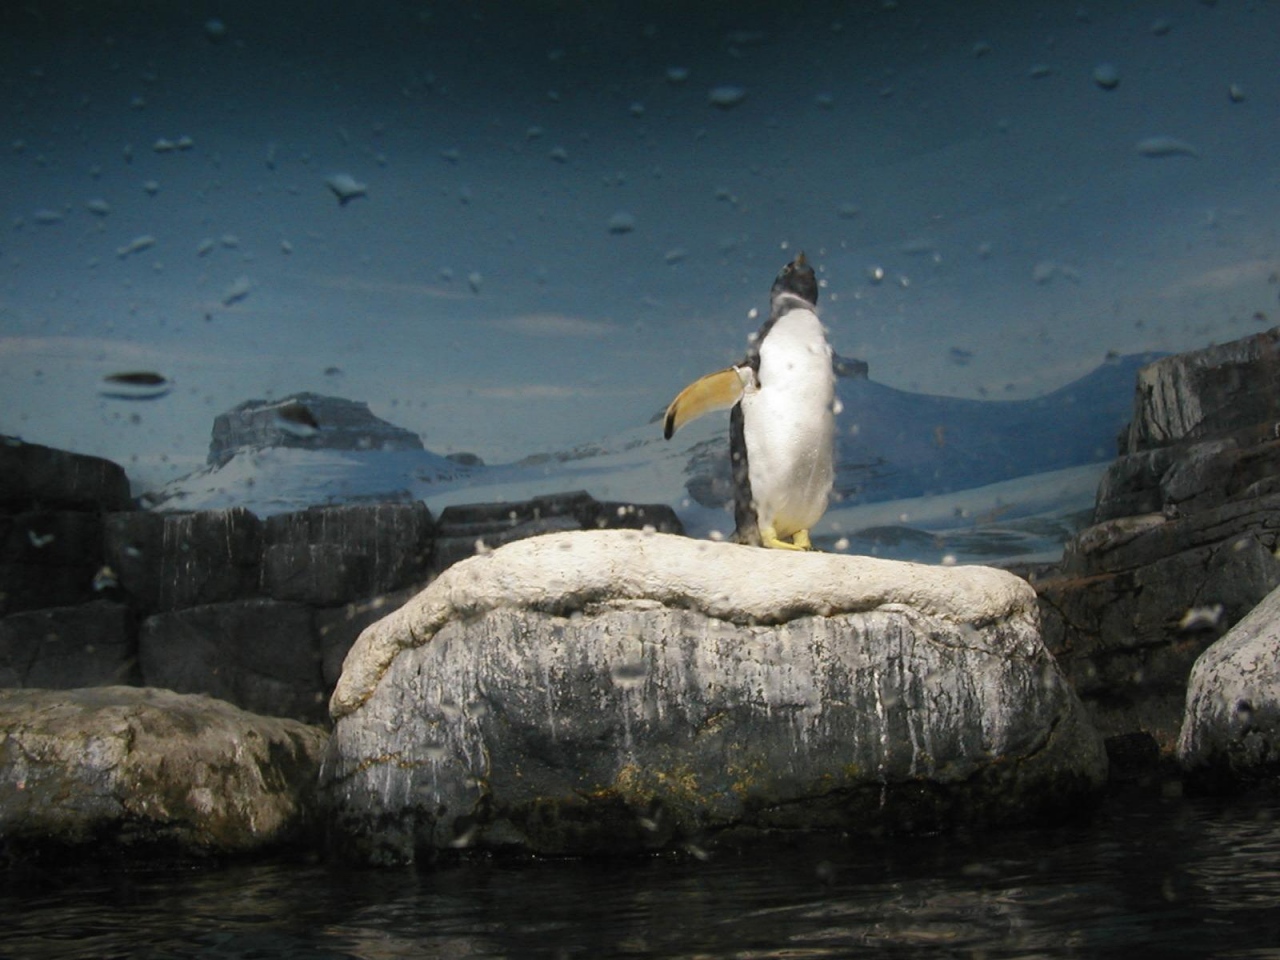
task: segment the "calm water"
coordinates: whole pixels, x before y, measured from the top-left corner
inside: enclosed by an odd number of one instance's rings
[[[1280,957],[1280,804],[1273,800],[1199,801],[1147,797],[1111,800],[1088,825],[991,836],[874,843],[831,840],[772,846],[741,854],[609,862],[560,861],[473,862],[426,870],[375,871],[283,863],[215,869],[9,873],[0,882],[0,956],[7,958],[268,958],[677,957],[681,958],[942,957]]]

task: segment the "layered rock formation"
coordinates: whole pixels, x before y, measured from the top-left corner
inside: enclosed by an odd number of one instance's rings
[[[218,700],[151,689],[101,687],[74,691],[0,690],[0,862],[107,855],[200,857],[252,853],[311,840],[315,825],[314,786],[327,732],[292,721],[254,716]]]
[[[1138,372],[1133,421],[1124,436],[1121,456],[1110,466],[1099,487],[1094,524],[1068,543],[1059,573],[1036,584],[1043,606],[1045,638],[1104,734],[1149,733],[1167,755],[1172,753],[1182,724],[1187,678],[1196,658],[1280,584],[1280,561],[1275,557],[1280,522],[1280,329],[1241,340],[1157,361]]]
[[[293,447],[344,450],[424,450],[421,440],[416,434],[381,419],[371,413],[366,403],[302,391],[277,400],[248,400],[215,418],[208,458],[210,466],[220,466],[228,462],[237,452],[272,447]]]
[[[959,822],[1022,818],[1077,804],[1101,784],[1107,767],[1101,743],[1038,637],[1034,593],[1023,580],[989,568],[941,568],[820,554],[790,554],[639,532],[547,534],[453,566],[403,608],[367,629],[352,649],[330,706],[336,722],[323,777],[336,838],[350,855],[373,862],[406,862],[457,847],[510,848],[549,853],[631,853],[683,844],[717,845],[773,830],[925,830]]]
[[[598,502],[582,492],[509,504],[476,504],[448,508],[438,524],[422,502],[317,507],[262,519],[243,508],[187,513],[157,513],[128,509],[127,481],[119,468],[106,462],[14,441],[0,446],[0,464],[8,465],[0,500],[0,686],[60,689],[134,683],[220,697],[251,711],[315,722],[327,721],[326,705],[347,650],[362,629],[403,602],[448,564],[486,548],[556,528],[643,527],[680,531],[669,507]]]

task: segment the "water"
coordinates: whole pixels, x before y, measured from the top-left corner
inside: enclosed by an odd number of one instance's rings
[[[1195,957],[1280,958],[1280,804],[1270,799],[1196,801],[1147,795],[1111,798],[1088,824],[978,836],[869,842],[826,838],[774,844],[742,853],[656,858],[638,861],[482,860],[426,869],[376,870],[283,862],[215,868],[9,872],[0,883],[0,957],[9,958],[396,958],[649,957],[680,958],[965,957]]]

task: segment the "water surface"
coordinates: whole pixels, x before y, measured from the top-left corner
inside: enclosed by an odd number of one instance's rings
[[[1199,957],[1280,958],[1280,833],[1274,799],[1190,800],[1147,794],[1111,798],[1087,824],[982,835],[870,841],[827,837],[772,843],[741,852],[616,861],[482,859],[424,869],[368,870],[329,864],[286,862],[193,869],[155,868],[10,871],[0,884],[0,956],[7,958],[431,958],[530,957],[816,958],[872,955],[891,957]]]

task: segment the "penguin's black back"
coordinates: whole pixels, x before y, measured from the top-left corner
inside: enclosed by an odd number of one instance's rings
[[[733,406],[730,417],[730,452],[734,499],[735,532],[733,538],[735,542],[750,545],[759,545],[761,541],[751,486],[742,406],[740,402]]]

